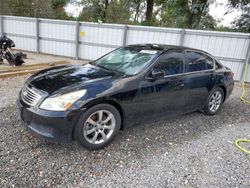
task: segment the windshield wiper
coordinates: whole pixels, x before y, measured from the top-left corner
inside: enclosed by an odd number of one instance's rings
[[[92,64],[100,68],[104,69],[108,71],[113,72],[124,75],[126,75],[124,72],[112,69],[108,68],[104,66],[102,66],[96,63]]]

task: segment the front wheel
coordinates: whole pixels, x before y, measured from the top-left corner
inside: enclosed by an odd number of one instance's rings
[[[108,145],[115,137],[120,129],[121,125],[121,117],[119,112],[114,106],[107,104],[99,104],[90,108],[82,115],[77,124],[74,133],[75,139],[84,147],[90,150],[94,150],[101,149]]]
[[[224,92],[221,88],[217,88],[211,91],[209,96],[206,102],[206,106],[205,104],[204,110],[205,114],[210,115],[215,115],[217,113],[221,106],[224,100]]]

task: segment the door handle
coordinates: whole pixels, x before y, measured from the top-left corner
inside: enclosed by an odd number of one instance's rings
[[[178,85],[183,86],[184,86],[184,80],[178,80],[177,83]]]
[[[185,84],[184,79],[173,79],[171,80],[170,81],[170,82],[173,88],[178,89],[179,89],[185,86]]]
[[[176,84],[175,88],[178,89],[179,89],[185,86],[185,84],[183,80],[178,80],[177,82],[176,80]]]

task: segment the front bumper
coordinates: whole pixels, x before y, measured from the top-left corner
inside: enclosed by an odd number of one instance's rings
[[[27,105],[19,98],[17,101],[17,106],[18,106],[21,118],[23,120],[26,127],[40,137],[44,139],[52,142],[61,143],[66,143],[73,139],[72,138],[74,126],[76,123],[81,112],[80,111],[74,111],[58,112],[48,111],[42,110],[36,107],[31,107]]]

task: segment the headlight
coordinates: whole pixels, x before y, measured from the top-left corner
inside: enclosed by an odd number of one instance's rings
[[[73,92],[58,96],[52,97],[50,97],[44,100],[42,104],[40,106],[41,109],[55,111],[66,111],[69,107],[73,106],[71,105],[86,94],[86,90],[81,90],[79,91]]]

